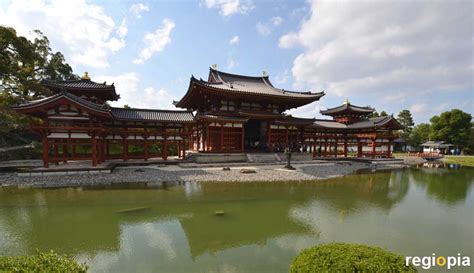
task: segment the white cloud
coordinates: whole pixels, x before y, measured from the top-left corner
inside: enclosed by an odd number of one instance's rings
[[[137,18],[141,18],[142,16],[140,15],[144,12],[148,12],[150,10],[148,6],[142,3],[134,3],[136,4],[132,4],[130,8],[130,12]]]
[[[240,40],[239,36],[235,35],[237,36],[233,36],[229,41],[229,44],[234,45],[238,44],[240,41]]]
[[[426,103],[417,103],[412,105],[411,105],[409,109],[412,114],[419,114],[425,112],[427,110],[428,106]]]
[[[126,104],[133,108],[167,109],[176,109],[172,103],[177,98],[173,96],[165,89],[156,89],[153,87],[148,87],[142,90],[139,87],[140,78],[136,72],[129,72],[124,74],[114,75],[103,75],[91,78],[97,82],[102,82],[106,81],[109,84],[114,83],[117,93],[121,95],[119,101],[112,102],[112,106],[121,107]]]
[[[283,18],[279,16],[276,16],[271,18],[266,22],[257,22],[256,27],[258,33],[263,36],[267,36],[271,34],[274,29],[279,26],[283,23]]]
[[[311,15],[303,22],[298,30],[287,34],[280,38],[279,44],[280,48],[303,47],[303,52],[294,59],[292,70],[295,86],[327,91],[328,96],[353,97],[375,104],[380,101],[406,97],[411,104],[414,112],[425,115],[426,104],[433,100],[439,100],[439,95],[453,92],[461,95],[450,98],[460,100],[473,90],[473,41],[472,27],[473,23],[472,4],[468,1],[407,2],[403,1],[357,1],[351,2],[323,1],[311,1]],[[395,112],[401,109],[387,109]]]
[[[123,18],[119,26],[116,31],[118,36],[123,39],[125,38],[128,33],[128,31],[127,22],[125,18]]]
[[[273,17],[271,18],[271,22],[274,26],[278,26],[281,25],[283,22],[283,18],[279,16],[275,16],[277,17]]]
[[[175,24],[172,20],[168,19],[164,19],[162,22],[162,26],[158,28],[152,33],[147,33],[143,40],[145,47],[141,51],[138,56],[133,62],[136,64],[142,64],[156,53],[162,51],[171,41],[171,36],[170,38],[171,33],[175,26]]]
[[[236,62],[232,56],[231,55],[228,59],[227,65],[227,69],[231,69],[239,65],[238,64],[237,62]]]
[[[219,10],[219,14],[225,17],[228,16],[239,13],[241,14],[245,14],[255,8],[255,7],[252,1],[248,0],[205,0],[205,4],[207,8],[212,9],[214,8]]]
[[[4,5],[0,7],[0,24],[14,27],[20,35],[23,35],[31,38],[30,32],[35,29],[41,30],[49,39],[53,48],[62,52],[73,66],[79,64],[92,67],[106,67],[109,65],[108,58],[115,52],[121,49],[125,46],[124,38],[126,33],[123,28],[117,27],[112,17],[106,14],[104,8],[98,5],[90,4],[80,0],[74,1],[45,1],[41,0],[31,1],[17,0],[19,1],[13,1],[8,5]]]

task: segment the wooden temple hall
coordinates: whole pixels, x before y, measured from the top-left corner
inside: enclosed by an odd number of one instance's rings
[[[191,77],[187,93],[174,105],[184,110],[139,109],[110,107],[108,102],[117,100],[121,97],[116,93],[114,84],[98,83],[91,80],[87,73],[79,80],[55,81],[43,81],[43,86],[52,91],[52,96],[12,107],[17,111],[37,118],[30,128],[42,137],[44,167],[72,160],[91,160],[93,166],[112,159],[119,160],[161,158],[166,161],[170,154],[184,160],[189,153],[215,153],[282,152],[288,147],[295,152],[310,153],[315,157],[391,157],[392,143],[402,126],[392,116],[369,118],[374,109],[352,105],[347,100],[340,106],[321,111],[321,114],[333,117],[329,119],[300,118],[285,114],[285,111],[317,101],[324,96],[325,92],[298,92],[274,87],[266,73],[261,76],[244,76],[222,72],[211,66],[207,80]]]

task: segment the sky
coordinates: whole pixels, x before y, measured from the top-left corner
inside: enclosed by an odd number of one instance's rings
[[[101,1],[71,0],[63,1],[31,0],[0,1],[0,24],[15,28],[20,35],[32,38],[32,30],[39,29],[49,38],[52,49],[63,53],[76,74],[82,75],[87,70],[93,81],[113,83],[122,98],[111,105],[141,108],[173,109],[172,100],[178,100],[186,93],[191,75],[206,79],[211,65],[216,64],[221,71],[246,75],[261,75],[265,70],[276,87],[298,91],[325,91],[326,95],[320,101],[289,111],[293,116],[321,118],[320,110],[340,105],[347,98],[352,104],[372,107],[396,116],[402,109],[410,109],[416,123],[427,122],[434,115],[456,108],[474,114],[474,1],[317,1],[258,1],[254,0],[148,1]]]

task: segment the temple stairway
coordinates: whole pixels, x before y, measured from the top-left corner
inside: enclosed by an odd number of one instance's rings
[[[271,163],[280,162],[282,161],[278,154],[272,153],[246,153],[247,161],[247,162],[252,163]]]

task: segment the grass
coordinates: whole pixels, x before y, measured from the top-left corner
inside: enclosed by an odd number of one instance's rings
[[[444,155],[443,161],[453,164],[459,164],[465,166],[469,166],[474,167],[474,156],[465,156],[461,155],[457,156],[446,155],[445,157]]]

